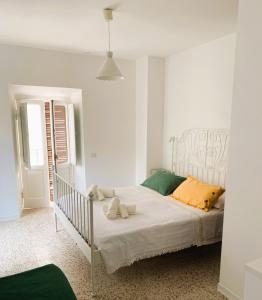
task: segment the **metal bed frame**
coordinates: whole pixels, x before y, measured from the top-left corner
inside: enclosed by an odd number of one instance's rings
[[[172,147],[171,160],[171,171],[181,176],[186,176],[190,175],[210,184],[217,184],[225,187],[226,183],[226,178],[228,158],[229,135],[229,131],[225,129],[190,129],[183,132],[181,136],[178,138],[174,136],[169,139]]]
[[[90,263],[91,267],[91,292],[93,297],[95,295],[94,276],[95,255],[98,251],[95,246],[94,241],[94,233],[93,210],[93,200],[75,189],[71,184],[67,182],[53,170],[54,188],[54,210],[56,231],[58,231],[58,219],[82,251]]]
[[[185,176],[192,175],[211,184],[214,183],[225,186],[226,177],[227,157],[229,137],[228,131],[224,129],[191,129],[184,132],[179,139],[171,137],[170,142],[172,146],[172,159],[171,170],[179,175]],[[57,218],[58,218],[68,232],[91,264],[91,291],[93,296],[95,295],[94,272],[95,263],[101,263],[100,251],[96,247],[94,243],[94,230],[93,207],[93,200],[75,189],[72,185],[64,180],[61,176],[56,173],[56,164],[54,167],[54,209],[56,230],[58,230]]]

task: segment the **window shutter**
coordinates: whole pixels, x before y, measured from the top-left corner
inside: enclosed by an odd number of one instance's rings
[[[70,162],[72,165],[76,165],[76,150],[75,131],[75,126],[74,109],[74,105],[72,104],[68,104],[68,123],[69,141],[69,148],[70,158]]]
[[[66,111],[66,107],[63,105],[54,105],[54,120],[55,138],[56,152],[57,164],[67,163],[68,161],[68,151],[67,130]]]

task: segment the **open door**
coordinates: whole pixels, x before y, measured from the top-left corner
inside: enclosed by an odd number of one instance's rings
[[[46,135],[47,148],[48,170],[49,192],[50,197],[50,201],[52,201],[54,196],[53,193],[53,167],[54,165],[57,173],[61,176],[68,182],[73,183],[74,181],[74,167],[76,163],[75,129],[74,108],[73,104],[64,103],[60,101],[50,101],[45,101],[45,113]]]
[[[54,149],[56,167],[58,174],[64,178],[67,181],[71,183],[73,182],[74,174],[74,165],[76,164],[75,137],[75,130],[74,109],[73,104],[64,104],[60,102],[53,102],[53,123]]]
[[[21,174],[23,186],[23,190],[24,208],[29,208],[48,207],[49,205],[48,187],[47,178],[46,147],[46,137],[44,127],[44,112],[43,103],[34,101],[34,102],[21,103],[18,107],[19,111],[18,117],[19,119],[20,143],[20,147],[22,156],[21,167]]]

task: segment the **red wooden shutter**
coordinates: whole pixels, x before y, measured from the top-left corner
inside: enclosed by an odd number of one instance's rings
[[[68,147],[67,130],[66,111],[66,107],[63,105],[54,105],[54,121],[55,137],[56,155],[57,159],[56,160],[57,164],[68,163]],[[52,171],[53,163],[53,150],[52,139],[51,106],[50,102],[45,102],[45,115],[46,131],[48,162],[48,172],[50,192],[50,200],[53,201],[53,169]]]
[[[67,132],[66,111],[66,107],[63,105],[55,105],[54,108],[54,120],[55,138],[56,152],[57,164],[66,163],[68,162],[68,149]]]

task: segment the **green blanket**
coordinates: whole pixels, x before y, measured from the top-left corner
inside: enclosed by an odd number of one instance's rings
[[[31,270],[21,273],[1,278],[0,279],[0,300],[42,300],[46,299],[51,300],[76,300],[76,297],[67,279],[62,271],[56,266],[51,264]]]

